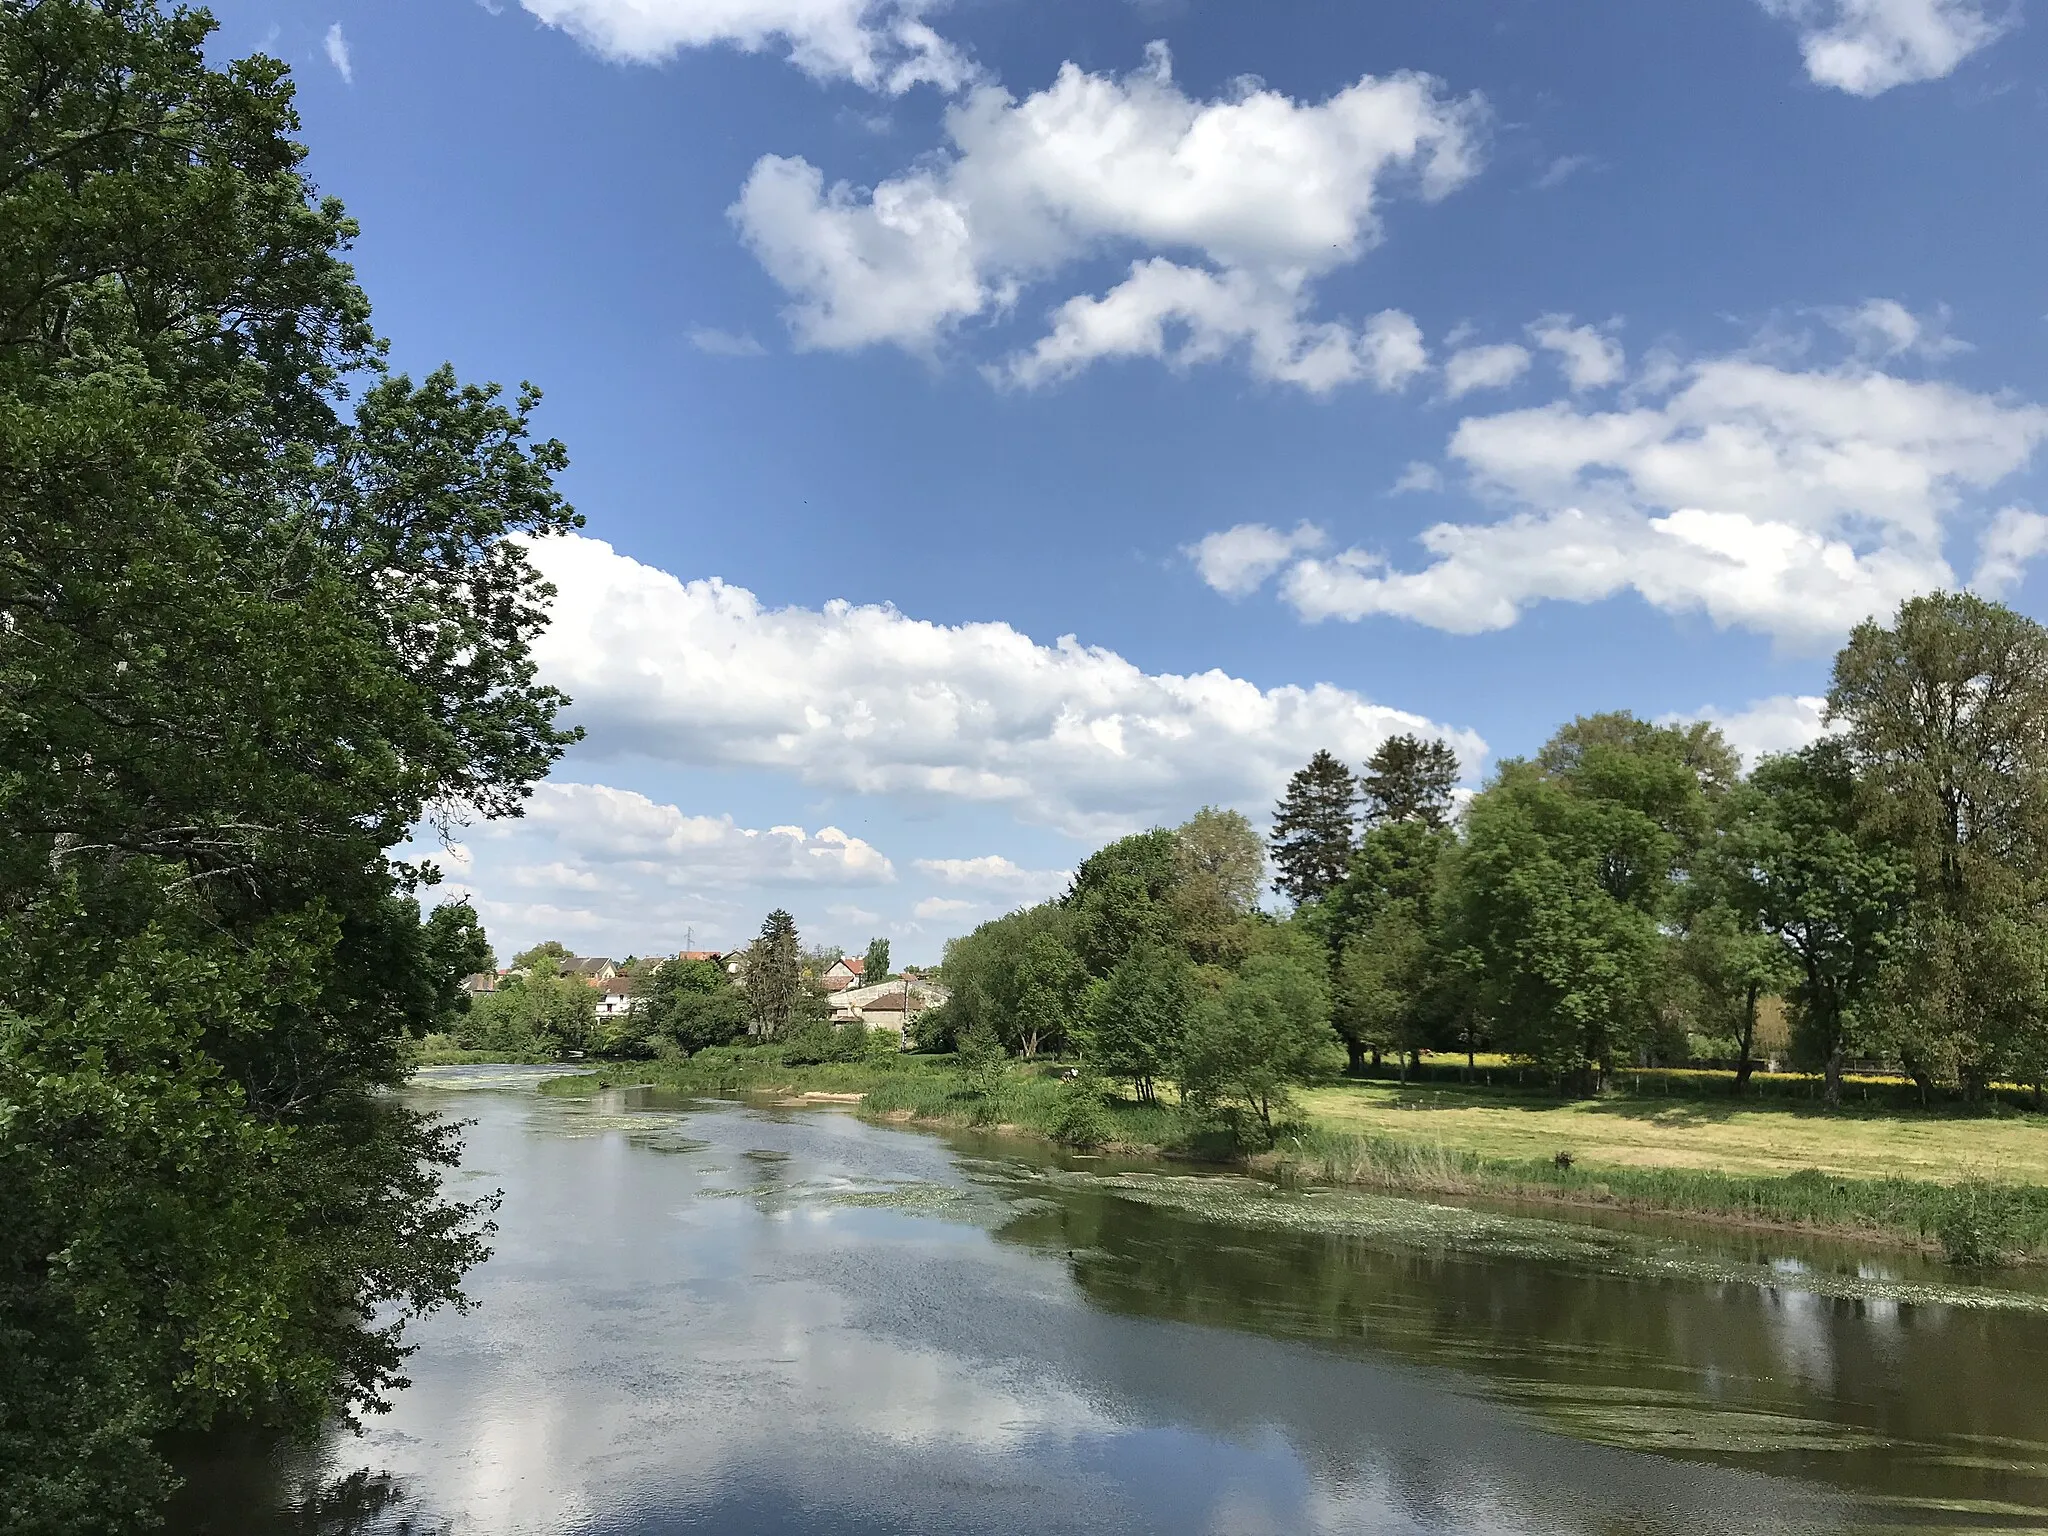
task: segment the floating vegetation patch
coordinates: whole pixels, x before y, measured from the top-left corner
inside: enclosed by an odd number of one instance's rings
[[[1328,1190],[1289,1191],[1254,1180],[1214,1174],[1096,1173],[1049,1168],[1026,1171],[1012,1167],[1006,1177],[1113,1192],[1120,1197],[1243,1228],[1339,1235],[1406,1247],[1566,1264],[1629,1277],[1672,1279],[1704,1284],[1745,1284],[1849,1300],[2048,1312],[2048,1296],[1989,1286],[1907,1282],[1876,1273],[1850,1274],[1719,1258],[1679,1244],[1622,1231],[1536,1217],[1469,1209],[1390,1195]]]

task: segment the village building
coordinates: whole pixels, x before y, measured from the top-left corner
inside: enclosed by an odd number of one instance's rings
[[[823,972],[819,979],[820,986],[827,992],[838,993],[863,984],[865,963],[863,958],[842,956]]]

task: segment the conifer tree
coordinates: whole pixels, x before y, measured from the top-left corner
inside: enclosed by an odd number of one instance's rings
[[[1356,844],[1358,781],[1351,771],[1329,751],[1321,750],[1292,777],[1276,811],[1270,841],[1274,862],[1280,871],[1275,885],[1298,904],[1316,900],[1343,879]]]
[[[1369,759],[1359,785],[1369,826],[1418,820],[1435,829],[1449,822],[1453,790],[1459,774],[1458,754],[1443,740],[1424,740],[1410,733],[1389,738]]]

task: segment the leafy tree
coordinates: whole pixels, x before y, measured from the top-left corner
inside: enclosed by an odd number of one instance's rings
[[[1131,948],[1108,975],[1092,989],[1089,1001],[1090,1028],[1086,1055],[1104,1075],[1132,1080],[1139,1102],[1155,1102],[1157,1082],[1175,1076],[1182,1058],[1182,1036],[1198,990],[1194,965],[1178,947],[1142,941]]]
[[[762,1038],[771,1041],[787,1035],[800,1019],[805,991],[797,931],[792,914],[778,908],[765,918],[759,935],[748,950],[742,974],[745,993],[752,1010],[754,1022]]]
[[[649,977],[641,1006],[641,1020],[650,1036],[666,1041],[687,1055],[709,1047],[730,1043],[744,1036],[753,1014],[745,994],[733,985],[721,967],[711,961],[674,959],[661,964]]]
[[[1007,1085],[1008,1054],[991,1028],[977,1024],[963,1029],[959,1036],[955,1064],[967,1092],[980,1102],[980,1119],[985,1122],[999,1117],[1001,1100]]]
[[[1564,1078],[1603,1074],[1648,1038],[1660,964],[1658,911],[1666,895],[1675,842],[1636,806],[1603,797],[1584,783],[1560,782],[1529,763],[1510,761],[1467,810],[1467,841],[1453,864],[1449,890],[1455,941],[1473,954],[1482,997],[1500,1038],[1512,1049]]]
[[[1015,1030],[1023,1055],[1029,1060],[1047,1045],[1057,1049],[1073,1033],[1082,1015],[1087,977],[1077,957],[1057,932],[1047,929],[1034,934],[1027,941],[1017,967]]]
[[[436,872],[390,859],[415,826],[510,815],[564,747],[559,694],[535,683],[529,651],[550,594],[531,564],[532,542],[578,522],[552,486],[565,452],[529,436],[532,390],[510,403],[441,369],[420,381],[389,374],[346,255],[355,225],[305,179],[287,70],[267,58],[208,66],[209,17],[133,0],[39,0],[0,8],[0,787],[0,1376],[0,1510],[35,1531],[131,1530],[147,1524],[167,1485],[160,1438],[227,1419],[309,1434],[335,1414],[374,1405],[399,1379],[406,1319],[457,1297],[460,1273],[482,1253],[484,1211],[446,1201],[439,1180],[459,1152],[454,1130],[393,1100],[409,1036],[449,1024],[459,972],[479,959],[458,913],[422,921],[416,897]]]
[[[1138,944],[1177,945],[1182,941],[1177,896],[1181,865],[1180,841],[1174,832],[1156,829],[1114,841],[1082,862],[1061,904],[1072,920],[1072,945],[1091,976],[1104,977]]]
[[[1327,750],[1318,751],[1306,766],[1293,775],[1276,809],[1271,836],[1272,860],[1279,870],[1278,885],[1298,906],[1318,899],[1343,879],[1356,843],[1358,782],[1349,769]]]
[[[987,1028],[1009,1051],[1032,1051],[1057,1042],[1046,1026],[1057,1022],[1057,1001],[1048,997],[1034,1001],[1031,1020],[1025,1018],[1026,953],[1035,939],[1045,934],[1065,950],[1074,925],[1069,911],[1055,904],[1044,904],[1007,914],[947,943],[945,967],[952,996],[942,1021],[935,1021],[931,1029]]]
[[[541,966],[548,974],[558,974],[565,963],[575,958],[574,953],[561,943],[552,940],[543,942],[513,956],[512,965],[514,969],[530,969]]]
[[[1448,1025],[1457,1009],[1457,974],[1438,912],[1442,869],[1457,841],[1450,831],[1418,818],[1378,823],[1368,830],[1345,878],[1311,916],[1336,960],[1335,1022],[1356,1073],[1366,1058],[1395,1050],[1406,1063]]]
[[[1744,834],[1761,807],[1756,789],[1746,785],[1718,802],[1716,833],[1694,859],[1689,878],[1677,897],[1678,939],[1675,957],[1695,1027],[1711,1039],[1729,1044],[1736,1061],[1735,1093],[1743,1093],[1753,1072],[1756,1034],[1762,1000],[1794,986],[1798,974],[1782,941],[1764,925],[1754,839]]]
[[[1904,602],[1890,627],[1860,624],[1836,661],[1829,712],[1844,728],[1850,757],[1860,781],[1859,810],[1874,834],[1898,846],[1911,861],[1915,899],[1895,945],[1887,986],[1895,1048],[1916,1075],[1957,1083],[1972,1098],[1996,1075],[2042,1057],[2048,1041],[2048,806],[2048,629],[2012,610],[1969,594],[1938,593]]]
[[[1266,851],[1255,829],[1241,813],[1206,806],[1175,832],[1177,859],[1174,902],[1183,939],[1196,957],[1207,962],[1228,964],[1240,957],[1246,918],[1255,911],[1265,872]]]
[[[1343,946],[1336,976],[1335,1024],[1349,1054],[1352,1071],[1360,1070],[1368,1052],[1376,1060],[1384,1053],[1393,1052],[1401,1063],[1400,1074],[1405,1083],[1410,1064],[1428,1044],[1431,941],[1408,904],[1396,904],[1377,913]]]
[[[1276,1116],[1284,1110],[1292,1086],[1314,1075],[1332,1043],[1327,969],[1318,946],[1311,942],[1298,948],[1253,954],[1219,992],[1203,997],[1193,1010],[1183,1049],[1182,1082],[1191,1104],[1241,1106],[1256,1119],[1263,1141],[1271,1141]]]
[[[1367,826],[1417,821],[1431,828],[1441,828],[1449,823],[1453,792],[1461,769],[1456,753],[1446,742],[1435,739],[1426,741],[1409,733],[1390,738],[1373,753],[1359,782]]]
[[[515,1055],[544,1052],[558,1055],[592,1048],[598,1023],[596,991],[579,977],[561,975],[548,968],[552,960],[544,958],[538,968],[523,978],[509,978],[496,992],[477,998],[458,1035],[471,1048],[503,1051]]]
[[[863,968],[863,980],[868,983],[877,983],[887,980],[890,974],[890,942],[885,938],[875,938],[870,940],[865,953]]]
[[[1876,985],[1910,892],[1911,864],[1897,849],[1868,835],[1858,820],[1856,783],[1844,744],[1829,739],[1798,753],[1765,759],[1751,776],[1752,801],[1731,832],[1731,860],[1748,874],[1743,907],[1788,949],[1801,978],[1793,990],[1799,1052],[1824,1071],[1826,1102],[1839,1105],[1842,1070],[1849,1054],[1874,1038]]]

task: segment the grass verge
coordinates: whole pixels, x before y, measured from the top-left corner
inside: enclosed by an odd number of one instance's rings
[[[1786,1228],[1940,1252],[1959,1264],[2048,1260],[2048,1180],[1987,1180],[1961,1155],[1938,1162],[1947,1177],[1895,1171],[1867,1177],[1821,1167],[1641,1165],[1597,1155],[1530,1155],[1526,1137],[1555,1143],[1557,1123],[1486,1136],[1473,1130],[1471,1116],[1598,1115],[1603,1106],[1504,1104],[1483,1093],[1430,1090],[1392,1106],[1400,1133],[1359,1122],[1357,1087],[1349,1084],[1304,1093],[1305,1116],[1252,1164],[1316,1181],[1410,1194],[1511,1198],[1677,1216],[1721,1224]],[[948,1058],[888,1054],[847,1062],[791,1066],[771,1050],[726,1047],[683,1060],[592,1064],[592,1074],[547,1087],[572,1094],[644,1083],[698,1093],[861,1094],[858,1112],[869,1119],[1023,1133],[1048,1140],[1222,1161],[1243,1160],[1227,1136],[1173,1106],[1112,1099],[1077,1115],[1077,1085],[1060,1081],[1052,1064],[1014,1063],[997,1092],[976,1092]],[[1758,1136],[1806,1152],[1811,1138],[1899,1138],[1892,1116],[1876,1127],[1853,1116],[1820,1116],[1787,1108],[1745,1108],[1740,1136],[1724,1137],[1731,1160],[1754,1156]],[[2011,1130],[1997,1120],[1928,1118],[1960,1147],[1988,1131]],[[1655,1116],[1628,1116],[1625,1104],[1615,1123],[1638,1126],[1633,1135],[1657,1135]],[[1711,1158],[1713,1147],[1690,1144],[1689,1158]],[[2048,1130],[2030,1122],[2024,1133],[2048,1143]],[[1428,1134],[1438,1125],[1457,1131],[1449,1138]],[[1690,1120],[1682,1127],[1697,1140],[1702,1128]]]

